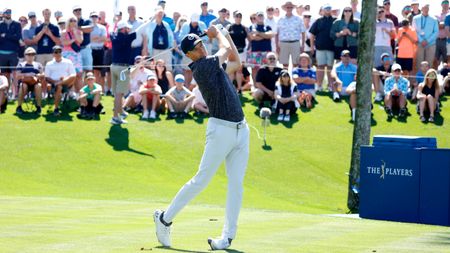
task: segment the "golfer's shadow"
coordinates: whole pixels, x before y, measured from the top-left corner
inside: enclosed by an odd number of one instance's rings
[[[115,151],[126,151],[134,153],[141,155],[148,156],[155,158],[153,155],[138,151],[129,147],[129,133],[128,129],[124,128],[123,129],[121,125],[112,125],[110,129],[108,134],[109,134],[108,138],[104,140],[111,146],[112,146]]]
[[[180,249],[169,247],[157,246],[156,249],[164,249],[168,251],[182,252],[185,253],[209,253],[213,252],[212,250],[204,251],[195,251]],[[237,250],[231,249],[226,249],[223,251],[230,253],[245,253],[245,252]]]

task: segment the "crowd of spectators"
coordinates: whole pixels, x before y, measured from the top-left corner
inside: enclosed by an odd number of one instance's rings
[[[60,115],[59,103],[68,97],[79,102],[80,118],[92,118],[102,113],[101,96],[114,95],[114,111],[111,124],[124,124],[129,111],[142,112],[142,119],[156,119],[158,115],[167,112],[169,118],[188,117],[191,110],[197,115],[208,114],[208,110],[189,68],[190,61],[179,48],[181,39],[191,33],[200,35],[212,24],[227,29],[236,47],[244,67],[227,72],[238,93],[249,90],[260,108],[268,104],[278,116],[279,121],[291,121],[290,117],[299,107],[314,108],[317,93],[329,93],[334,101],[347,100],[354,120],[356,108],[356,77],[361,14],[358,10],[358,0],[352,0],[341,9],[325,3],[317,14],[310,11],[310,5],[296,5],[289,0],[279,7],[269,6],[263,11],[257,11],[245,18],[240,10],[231,12],[226,8],[219,9],[216,16],[208,7],[208,2],[201,3],[198,13],[174,12],[172,16],[165,12],[166,0],[159,0],[149,21],[139,18],[137,8],[131,5],[127,7],[128,16],[124,18],[122,12],[115,13],[112,22],[108,22],[105,11],[92,12],[85,16],[81,6],[74,6],[71,14],[45,8],[38,15],[34,10],[14,21],[9,7],[0,13],[0,95],[1,113],[5,111],[9,100],[17,100],[16,114],[24,114],[22,106],[25,98],[33,98],[37,114],[41,113],[42,99],[54,99],[54,116]],[[392,118],[397,110],[399,118],[406,117],[408,101],[417,102],[417,111],[422,122],[434,122],[435,114],[439,112],[440,98],[450,88],[450,23],[449,0],[441,1],[441,12],[431,16],[429,2],[413,0],[401,10],[391,10],[390,0],[384,0],[377,10],[372,77],[374,102],[383,104],[388,117]],[[203,36],[203,43],[212,55],[217,51],[218,42]],[[402,15],[397,18],[395,11]]]

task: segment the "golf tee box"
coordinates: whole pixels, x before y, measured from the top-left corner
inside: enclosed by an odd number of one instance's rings
[[[450,226],[450,149],[438,149],[436,139],[431,137],[397,136],[378,135],[373,137],[373,146],[361,146],[360,189],[360,196],[359,216],[363,218],[394,221]]]

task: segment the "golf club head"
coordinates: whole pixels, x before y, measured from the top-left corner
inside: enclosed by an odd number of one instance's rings
[[[128,67],[127,69],[122,70],[120,73],[119,77],[120,81],[125,81],[126,79],[126,71],[128,71]]]
[[[264,107],[262,109],[261,107],[260,113],[260,117],[264,119],[271,116],[271,112],[272,113],[270,108]]]

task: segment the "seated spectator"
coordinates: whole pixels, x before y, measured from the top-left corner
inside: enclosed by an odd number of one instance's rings
[[[429,69],[425,75],[425,81],[419,84],[418,89],[417,98],[419,101],[419,109],[420,119],[422,122],[426,122],[426,119],[423,112],[428,111],[429,113],[428,122],[434,122],[434,117],[437,106],[438,107],[440,91],[439,83],[437,77],[437,72],[433,69]]]
[[[398,46],[398,50],[396,62],[402,66],[404,76],[410,77],[408,76],[413,69],[413,61],[415,57],[415,51],[417,47],[416,44],[418,40],[416,31],[412,26],[411,28],[409,21],[405,19],[401,23],[402,27],[398,31],[396,39]]]
[[[55,89],[54,103],[55,107],[53,112],[56,117],[60,115],[59,107],[59,103],[61,99],[63,88],[65,92],[70,90],[74,83],[76,78],[76,74],[74,65],[71,61],[67,59],[62,57],[62,48],[57,45],[53,47],[53,53],[54,59],[46,64],[45,69],[45,73],[46,81],[52,85]]]
[[[382,64],[373,69],[372,79],[374,85],[374,89],[376,93],[374,100],[375,102],[379,102],[383,100],[383,89],[385,81],[391,74],[392,70],[392,60],[391,56],[387,53],[383,53],[381,56],[381,60]]]
[[[393,112],[392,110],[393,106],[400,108],[399,115],[400,118],[405,117],[407,112],[406,107],[406,94],[408,90],[409,83],[408,79],[402,77],[401,72],[402,70],[400,64],[394,64],[392,67],[393,75],[386,79],[384,88],[385,96],[384,100],[386,112],[389,118],[393,118]]]
[[[423,82],[424,82],[424,76],[430,68],[430,63],[426,61],[422,61],[420,64],[420,68],[416,74],[416,79],[414,83],[411,88],[413,89],[411,97],[412,101],[414,101],[417,99],[416,97],[418,89],[418,85]]]
[[[142,98],[140,93],[140,89],[142,85],[147,83],[147,78],[150,74],[154,74],[153,72],[145,67],[146,61],[144,61],[142,56],[135,56],[135,63],[136,68],[131,69],[130,78],[131,78],[130,83],[130,87],[128,96],[126,96],[123,106],[124,110],[126,111],[137,108],[141,104]]]
[[[0,75],[0,113],[2,114],[6,111],[7,107],[7,94],[9,86],[7,77]]]
[[[96,83],[95,75],[91,72],[86,73],[86,85],[80,89],[80,95],[78,99],[79,100],[81,112],[80,115],[81,118],[85,118],[92,119],[100,114],[103,107],[100,102],[102,93],[102,86]]]
[[[156,63],[155,72],[158,79],[158,84],[161,88],[164,95],[171,88],[175,86],[172,72],[167,69],[166,63],[164,60],[160,59],[156,61]]]
[[[291,113],[298,107],[297,97],[298,97],[297,87],[291,78],[287,70],[282,70],[280,76],[279,80],[276,85],[275,94],[277,109],[279,115],[277,119],[278,121],[282,121],[289,122]]]
[[[195,98],[191,91],[184,86],[185,79],[183,75],[179,74],[175,76],[175,82],[176,86],[171,88],[166,94],[165,98],[170,111],[169,118],[175,118],[177,117],[184,118],[188,117],[188,113],[192,106],[193,100]]]
[[[450,93],[450,65],[449,65],[446,63],[440,71],[441,72],[439,72],[442,77],[443,80],[441,86],[441,94],[448,93]]]
[[[141,86],[139,90],[139,93],[142,97],[143,113],[142,118],[143,120],[148,119],[156,119],[156,111],[160,104],[160,96],[162,93],[161,87],[157,84],[157,78],[155,74],[154,73],[150,73],[147,78],[146,84]],[[149,105],[151,105],[151,109],[150,114],[148,109]]]
[[[341,62],[340,62],[334,66],[331,74],[332,78],[333,86],[332,85],[333,91],[333,100],[336,101],[340,100],[340,96],[347,96],[346,89],[353,81],[355,81],[357,70],[357,66],[351,63],[350,58],[350,50],[343,50],[341,53]]]
[[[25,51],[25,61],[19,63],[17,67],[17,73],[16,77],[19,81],[19,92],[18,105],[16,110],[16,114],[23,114],[22,105],[25,96],[29,91],[34,92],[34,96],[36,100],[36,113],[39,114],[41,113],[41,105],[42,87],[41,85],[43,76],[43,66],[39,63],[35,61],[36,50],[32,47],[28,47]]]
[[[299,57],[299,67],[293,69],[292,74],[293,72],[293,79],[297,85],[297,91],[299,92],[298,101],[301,106],[306,105],[307,108],[312,108],[312,102],[315,97],[315,85],[317,81],[315,69],[311,67],[311,59],[307,53],[302,53]]]
[[[192,91],[195,97],[193,103],[193,110],[196,112],[193,114],[199,115],[203,114],[208,115],[209,113],[209,109],[197,85]]]
[[[259,103],[259,108],[263,107],[265,101],[270,101],[271,105],[274,105],[275,101],[275,96],[274,94],[276,81],[278,80],[282,69],[276,66],[277,61],[277,57],[276,57],[275,53],[271,52],[267,54],[267,58],[268,64],[259,69],[256,76],[255,90],[253,94],[254,99]]]

